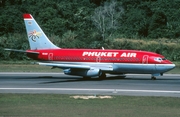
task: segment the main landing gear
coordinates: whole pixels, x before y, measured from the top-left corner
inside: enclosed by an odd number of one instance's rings
[[[86,80],[90,80],[91,78],[92,77],[83,76],[83,79]]]
[[[106,78],[106,74],[104,73],[102,73],[99,77],[99,79],[105,79]]]
[[[151,80],[156,80],[156,78],[157,77],[153,76],[152,75]]]

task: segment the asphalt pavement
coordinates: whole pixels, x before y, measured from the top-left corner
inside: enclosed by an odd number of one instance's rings
[[[71,76],[65,75],[62,73],[29,73],[21,72],[23,73],[4,72],[0,72],[0,93],[23,93],[27,94],[31,93],[36,94],[68,94],[97,95],[118,95],[141,96],[157,96],[176,97],[180,97],[180,74],[164,74],[164,76],[157,77],[157,79],[155,80],[151,80],[151,75],[141,74],[126,74],[126,77],[122,76],[112,75],[107,75],[107,79],[90,78],[92,79],[83,79],[82,77],[76,76]]]

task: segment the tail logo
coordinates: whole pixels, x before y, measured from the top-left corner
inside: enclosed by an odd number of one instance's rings
[[[34,31],[30,31],[28,34],[28,36],[32,41],[36,42],[36,39],[40,37],[41,36],[41,32],[37,32],[35,29]]]

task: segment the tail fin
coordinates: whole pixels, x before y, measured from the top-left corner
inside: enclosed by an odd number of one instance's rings
[[[44,33],[35,20],[32,16],[31,14],[25,14],[23,15],[26,28],[28,38],[30,46],[31,51],[32,50],[45,49],[57,49],[58,47],[51,42]]]

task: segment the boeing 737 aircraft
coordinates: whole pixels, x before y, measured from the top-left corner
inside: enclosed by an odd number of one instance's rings
[[[7,50],[19,52],[26,52],[27,56],[31,58],[39,61],[38,65],[51,66],[54,68],[59,68],[64,70],[64,74],[81,76],[85,78],[96,77],[102,78],[106,78],[106,73],[113,74],[125,74],[129,73],[144,74],[150,74],[152,75],[151,79],[156,79],[156,76],[159,76],[175,67],[175,64],[168,60],[162,55],[153,52],[133,50],[124,50],[102,49],[66,49],[60,48],[55,45],[50,41],[34,19],[31,14],[25,14],[23,15],[30,47],[30,50],[25,51],[13,49],[5,49]]]

